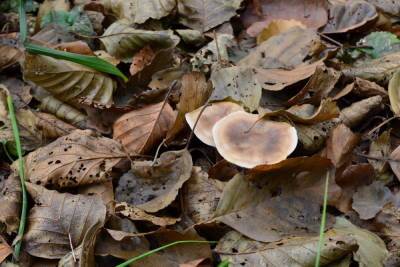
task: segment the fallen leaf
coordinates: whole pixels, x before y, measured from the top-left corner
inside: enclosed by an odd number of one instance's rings
[[[305,25],[299,21],[295,20],[290,20],[276,19],[278,20],[273,20],[258,34],[257,39],[257,44],[260,44],[265,41],[274,36],[282,33],[296,26],[301,28],[305,28]]]
[[[318,237],[304,238],[301,237],[297,238],[282,240],[278,244],[270,243],[263,243],[249,239],[234,231],[230,231],[218,243],[216,250],[223,260],[228,260],[231,264],[229,265],[233,267],[248,266],[287,266],[296,267],[313,266],[317,257],[318,245]],[[326,240],[324,245],[321,250],[321,265],[327,266],[346,255],[351,253],[357,249],[356,240],[351,236],[336,233],[333,229],[325,234]]]
[[[100,197],[104,204],[107,208],[107,212],[111,214],[113,214],[115,209],[114,192],[112,181],[105,181],[107,182],[96,184],[92,184],[84,186],[78,188],[78,193],[81,194],[90,196],[92,195],[96,195]]]
[[[93,105],[99,108],[109,107],[113,104],[112,96],[117,84],[109,77],[92,69],[84,67],[81,65],[68,61],[61,60],[41,55],[32,55],[28,54],[25,56],[24,71],[24,78],[33,82],[47,90],[55,96],[65,101],[78,102],[89,105]]]
[[[398,2],[390,0],[365,0],[368,2],[374,5],[385,12],[390,14],[395,15],[399,14],[400,10],[400,5]]]
[[[86,42],[80,41],[75,41],[73,42],[61,43],[55,46],[54,48],[57,49],[64,51],[85,55],[91,55],[95,54],[93,52]]]
[[[362,0],[357,0],[344,3],[335,4],[329,8],[329,18],[328,22],[322,30],[325,33],[339,33],[348,32],[357,29],[378,18],[378,14],[374,6]]]
[[[389,161],[390,166],[393,172],[400,181],[400,163],[395,161]],[[390,155],[390,159],[399,160],[400,158],[400,146],[398,146]]]
[[[206,259],[202,258],[202,259],[193,260],[185,263],[179,264],[179,267],[208,267],[212,266],[210,259]]]
[[[148,152],[164,138],[174,122],[175,114],[170,105],[164,101],[159,103],[146,106],[140,109],[134,110],[121,116],[120,118],[116,120],[113,126],[113,138],[121,142],[128,152],[140,154]]]
[[[1,263],[13,252],[12,248],[8,245],[6,241],[3,237],[4,236],[0,236],[0,263]]]
[[[173,67],[164,69],[157,72],[152,75],[151,81],[148,85],[151,89],[156,90],[161,90],[166,89],[170,87],[173,81],[178,80],[180,80],[188,71],[185,67],[185,65],[177,67]]]
[[[202,171],[200,167],[193,167],[192,173],[190,178],[186,184],[183,196],[184,202],[184,209],[186,213],[194,223],[199,223],[208,221],[212,218],[218,204],[222,191],[224,184],[220,181],[209,178],[206,172]]]
[[[130,219],[134,221],[147,221],[152,223],[155,225],[164,227],[166,226],[175,224],[179,219],[180,218],[166,217],[160,217],[153,215],[147,213],[141,209],[134,206],[132,206],[124,202],[120,203],[118,203],[115,208],[116,212],[116,214],[121,215]]]
[[[351,161],[352,152],[360,140],[359,135],[353,133],[348,127],[343,124],[340,124],[334,128],[330,134],[329,139],[328,137],[326,148],[326,152],[327,158],[329,158],[335,166],[337,168],[339,168]]]
[[[199,72],[191,72],[182,76],[181,83],[182,83],[181,90],[181,94],[179,102],[177,106],[178,113],[174,123],[170,129],[167,135],[167,140],[170,140],[176,136],[179,132],[185,128],[185,114],[194,110],[198,108],[204,104],[210,96],[211,92],[211,88],[210,84],[206,80],[205,75]]]
[[[370,97],[378,95],[380,95],[384,98],[388,98],[388,93],[385,88],[384,88],[377,84],[373,82],[356,77],[355,82],[355,86],[351,93],[353,93],[359,96],[366,97]]]
[[[379,95],[371,97],[354,103],[348,107],[341,110],[339,118],[346,126],[351,127],[357,126],[359,124],[369,115],[381,107],[383,98]]]
[[[13,172],[4,183],[2,186],[2,189],[0,193],[0,200],[2,204],[0,206],[0,221],[5,227],[5,231],[9,234],[13,233],[17,233],[19,225],[20,219],[20,214],[22,198],[20,178]]]
[[[26,176],[30,182],[41,185],[51,185],[59,188],[66,187],[74,187],[87,184],[98,183],[107,180],[113,167],[126,157],[119,144],[113,140],[105,137],[97,137],[89,130],[82,131],[76,130],[70,134],[60,138],[46,146],[42,147],[27,155],[25,159],[25,164],[26,168],[25,172]]]
[[[341,122],[337,119],[333,119],[314,124],[315,125],[297,124],[295,126],[299,140],[299,142],[304,150],[311,152],[315,152],[321,149],[325,143],[326,140],[332,129]]]
[[[102,0],[101,2],[106,9],[110,9],[115,16],[119,19],[127,19],[129,22],[141,24],[145,22],[150,19],[159,19],[166,16],[175,8],[176,4],[176,0],[150,0],[152,1],[144,0]]]
[[[321,0],[292,0],[286,1],[274,0],[270,1],[264,0],[260,0],[261,16],[256,15],[254,14],[252,5],[249,5],[243,15],[243,23],[247,29],[247,33],[255,37],[273,20],[278,19],[291,19],[299,21],[308,27],[311,28],[317,29],[326,24],[328,19],[328,15],[326,2]]]
[[[344,218],[336,217],[336,222],[334,226],[334,230],[339,234],[347,235],[356,239],[358,247],[357,251],[353,252],[353,257],[356,262],[358,262],[361,267],[374,266],[383,266],[383,261],[387,258],[388,252],[382,239],[373,233],[366,230],[358,227],[352,224]]]
[[[32,114],[34,114],[37,120],[36,123],[36,128],[40,131],[41,131],[43,135],[45,138],[54,139],[71,133],[75,130],[77,129],[77,128],[65,122],[50,114],[41,112],[36,112]]]
[[[389,82],[388,89],[389,98],[392,111],[396,114],[400,114],[400,71],[397,71],[392,77]]]
[[[257,109],[261,98],[262,89],[257,81],[254,76],[254,72],[251,68],[243,67],[231,67],[229,68],[224,68],[213,72],[210,78],[212,82],[214,87],[214,91],[211,95],[210,100],[218,101],[230,99],[234,101],[242,103],[249,111],[253,111]]]
[[[303,63],[307,57],[311,58],[322,48],[322,44],[316,32],[310,29],[305,29],[297,26],[270,38],[258,46],[246,57],[241,60],[238,65],[264,69],[281,69],[292,70]]]
[[[0,84],[3,84],[9,91],[13,99],[15,109],[26,108],[26,107],[30,102],[32,100],[32,96],[30,92],[31,90],[31,86],[16,78],[12,77],[10,77],[0,76]]]
[[[155,51],[175,47],[179,41],[179,37],[173,34],[172,30],[158,31],[153,31],[141,30],[132,28],[126,20],[121,20],[115,22],[108,27],[106,31],[105,31],[101,40],[109,54],[125,62],[130,62],[134,54],[146,46],[150,46]]]
[[[23,52],[16,48],[11,46],[4,45],[0,45],[0,53],[2,56],[0,60],[0,69],[1,71],[12,66],[18,62],[23,56]],[[0,37],[1,39],[1,34]]]
[[[154,51],[149,47],[151,46],[145,46],[145,47],[141,49],[138,53],[135,54],[132,60],[132,63],[129,70],[132,76],[138,73],[146,66],[150,64],[153,60],[155,56],[155,55]]]
[[[389,158],[391,150],[390,137],[390,131],[385,131],[376,139],[371,142],[368,155],[372,157],[380,157]],[[384,160],[380,160],[368,159],[368,161],[374,168],[377,173],[382,173],[386,171],[388,166],[388,161]]]
[[[190,28],[204,32],[209,30],[219,25],[228,20],[232,17],[236,15],[236,10],[240,8],[241,2],[244,0],[233,0],[228,2],[221,0],[178,0],[178,6],[179,22],[184,25]]]
[[[201,32],[197,30],[185,29],[178,29],[176,31],[181,38],[183,42],[189,45],[200,46],[206,42],[206,39]]]
[[[395,34],[388,32],[372,32],[357,43],[360,46],[367,46],[359,50],[373,58],[378,58],[383,55],[400,51],[400,41]]]
[[[133,163],[132,170],[122,176],[116,189],[116,200],[120,202],[126,202],[147,212],[156,212],[170,205],[175,199],[179,190],[186,181],[190,178],[193,164],[190,153],[186,150],[172,151],[165,152],[153,163],[150,161],[137,161]]]
[[[384,205],[390,202],[392,198],[392,194],[389,188],[385,186],[383,182],[379,181],[376,181],[369,185],[359,187],[353,196],[353,200],[352,207],[359,215],[361,220],[368,220],[374,218],[381,210]]]
[[[28,228],[24,238],[25,249],[30,255],[43,258],[52,259],[59,259],[71,251],[69,235],[70,236],[73,247],[78,247],[86,237],[87,233],[95,234],[95,229],[100,229],[104,224],[106,213],[106,209],[100,198],[96,196],[90,196],[74,195],[67,193],[62,194],[52,190],[48,190],[43,187],[29,183],[27,183],[27,189],[32,198],[34,199],[35,205],[30,211]]]

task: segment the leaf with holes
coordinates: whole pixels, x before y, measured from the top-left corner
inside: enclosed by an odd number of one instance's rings
[[[110,107],[113,103],[112,96],[117,84],[110,77],[91,69],[75,63],[41,55],[34,55],[26,54],[24,66],[24,78],[33,82],[42,87],[61,100],[69,102],[79,102],[88,105],[93,105],[100,108]]]
[[[69,187],[101,182],[107,180],[110,176],[113,167],[126,157],[120,145],[114,140],[104,137],[97,137],[89,130],[76,130],[70,134],[59,138],[55,141],[46,146],[42,147],[27,155],[25,159],[26,172],[26,176],[30,182],[43,185],[50,185],[58,188]]]
[[[106,213],[106,208],[101,199],[96,196],[73,195],[68,193],[59,193],[56,191],[48,190],[41,186],[27,183],[27,189],[36,204],[31,210],[29,216],[29,224],[24,239],[25,249],[30,255],[43,258],[52,259],[59,259],[71,251],[70,241],[73,247],[78,247],[83,241],[88,233],[93,236],[96,232],[95,229],[99,229],[104,225]]]

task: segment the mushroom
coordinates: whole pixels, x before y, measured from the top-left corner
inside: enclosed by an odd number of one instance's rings
[[[194,131],[194,134],[204,143],[211,146],[215,146],[212,134],[212,129],[216,122],[229,114],[243,109],[240,105],[232,102],[224,101],[220,102],[213,103],[209,106],[205,108],[200,118]],[[192,130],[201,111],[204,106],[203,106],[189,113],[186,113],[185,116],[187,122]]]
[[[266,164],[272,164],[277,163],[285,159],[293,152],[297,145],[298,139],[296,129],[288,123],[282,122],[278,122],[264,119],[260,119],[259,115],[255,114],[251,114],[243,111],[237,111],[225,117],[217,122],[213,128],[212,132],[214,141],[217,149],[221,156],[226,160],[241,167],[248,168],[252,168],[259,165]]]

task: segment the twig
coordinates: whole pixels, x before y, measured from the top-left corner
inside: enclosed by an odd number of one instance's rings
[[[343,46],[344,45],[339,42],[326,35],[322,33],[318,33],[318,35],[319,35],[323,38],[330,42],[338,47],[342,48]]]
[[[160,149],[161,149],[162,145],[164,145],[166,141],[166,139],[164,138],[157,148],[156,152],[154,156],[154,158],[152,162],[151,166],[154,166],[155,162],[156,163]]]
[[[20,221],[18,232],[16,239],[18,240],[15,245],[14,252],[14,257],[16,261],[18,261],[21,249],[22,239],[25,229],[28,206],[28,202],[25,184],[25,177],[24,160],[22,154],[22,150],[19,131],[16,117],[12,98],[10,94],[8,94],[7,99],[8,108],[15,142],[18,158],[18,168],[21,186],[22,192],[22,205]]]
[[[217,52],[217,59],[219,64],[222,65],[222,61],[220,53],[218,40],[217,35],[215,30],[213,31],[214,39],[216,44]]]
[[[210,105],[209,100],[208,100],[205,105],[204,105],[200,111],[199,115],[198,116],[192,129],[186,144],[185,149],[188,149],[190,143],[193,137],[195,129],[196,129],[198,123],[201,116],[206,108]]]
[[[383,161],[388,161],[400,163],[400,160],[390,158],[386,157],[382,157],[372,156],[361,153],[354,151],[353,152],[355,155],[369,159]]]
[[[388,119],[387,119],[371,130],[365,135],[370,136],[374,133],[374,132],[378,130],[383,126],[393,120],[400,117],[399,115],[396,115],[392,117]]]
[[[69,232],[68,231],[69,242],[73,258],[74,262],[76,262],[76,258],[73,245],[72,242],[71,236]]]
[[[315,267],[319,267],[320,265],[321,252],[324,242],[324,234],[326,222],[326,218],[328,198],[328,189],[329,185],[330,171],[328,171],[326,175],[325,185],[324,189],[323,206],[320,228],[319,239],[315,264]]]

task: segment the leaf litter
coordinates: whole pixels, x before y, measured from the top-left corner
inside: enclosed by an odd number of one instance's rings
[[[211,0],[129,0],[71,1],[61,0],[27,1],[25,8],[27,25],[19,15],[17,1],[5,0],[0,5],[0,219],[0,263],[11,267],[13,247],[22,241],[22,251],[18,266],[191,266],[358,266],[398,266],[400,259],[399,197],[400,161],[399,117],[400,109],[400,29],[398,25],[400,5],[396,1],[366,0],[273,0],[233,1]],[[25,183],[29,196],[27,221],[21,220],[22,188],[20,178],[21,162],[24,166]],[[12,115],[19,128],[21,147],[15,137]],[[14,100],[15,114],[10,112],[7,98]],[[26,226],[25,234],[19,235],[20,223]],[[26,27],[28,39],[20,41]],[[326,220],[325,228],[320,233],[321,223]],[[24,158],[17,159],[20,147]],[[327,178],[328,190],[324,193]]]

